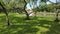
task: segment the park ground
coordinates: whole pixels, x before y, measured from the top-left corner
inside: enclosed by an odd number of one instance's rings
[[[0,14],[0,34],[60,34],[60,22],[54,22],[55,18],[53,17],[33,17],[35,16],[29,17],[32,19],[30,20],[25,20],[25,16],[22,14],[10,13],[9,12],[9,16],[10,24],[12,24],[8,27],[6,23],[5,16],[5,14]],[[59,19],[60,19],[60,18],[59,17]]]

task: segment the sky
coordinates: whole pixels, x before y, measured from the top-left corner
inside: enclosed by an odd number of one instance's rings
[[[32,10],[30,9],[33,8],[33,4],[31,8],[28,2],[27,6],[27,10],[28,9]],[[39,1],[41,0],[38,0],[37,2],[37,6],[39,6],[39,3],[42,5]],[[50,1],[55,3],[57,1],[55,0],[50,0]],[[47,4],[52,4],[49,2],[47,2]]]
[[[57,1],[55,0],[49,0],[55,3]],[[47,2],[47,4],[50,4],[50,2]]]

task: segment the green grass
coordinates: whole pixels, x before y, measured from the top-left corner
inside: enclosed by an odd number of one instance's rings
[[[25,20],[25,16],[22,14],[10,13],[9,14],[10,24],[11,24],[8,28],[5,20],[5,14],[0,14],[0,34],[60,34],[60,22],[56,23],[55,21],[54,23],[54,18],[46,17],[40,17],[34,18],[36,17],[31,17],[30,16],[31,20]]]

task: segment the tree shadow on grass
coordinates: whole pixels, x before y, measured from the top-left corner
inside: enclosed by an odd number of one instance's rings
[[[49,28],[51,30],[45,33],[47,34],[60,34],[60,24],[57,24],[57,23],[53,25]]]
[[[7,34],[8,33],[6,25],[5,21],[6,23],[5,16],[6,15],[2,16],[4,15],[0,16],[0,34]]]
[[[23,23],[24,19],[24,17],[19,17],[12,15],[9,16],[10,22],[12,24],[18,24]]]
[[[7,26],[2,24],[1,26],[0,24],[0,34],[8,34],[8,30]]]
[[[5,16],[0,16],[0,23],[5,22],[7,22],[5,20]]]
[[[42,31],[41,34],[60,34],[60,24],[56,22],[45,20],[40,20],[40,25],[38,25],[46,28],[49,28],[49,31],[44,33]],[[45,24],[45,25],[44,26],[44,24]],[[50,26],[49,27],[49,25],[50,25]]]
[[[56,31],[59,33],[60,30],[59,29],[60,29],[59,27],[60,27],[60,25],[57,23],[53,21],[49,21],[49,20],[24,20],[23,18],[20,18],[20,17],[13,17],[13,19],[15,19],[17,21],[16,23],[19,23],[19,26],[21,28],[21,24],[24,25],[24,24],[27,25],[27,26],[22,26],[23,30],[20,31],[18,31],[18,34],[21,33],[21,34],[24,34],[29,32],[32,32],[32,30],[35,31],[33,29],[35,29],[35,28],[31,28],[32,26],[41,26],[42,27],[48,28],[49,30],[48,32],[45,32],[46,33],[42,32],[41,34],[53,34],[53,33],[57,34]],[[27,28],[27,26],[29,27]],[[13,28],[12,26],[11,28]],[[14,24],[15,27],[16,27]],[[18,25],[17,25],[18,28]],[[13,23],[14,23],[14,22]],[[58,26],[59,25],[59,26]],[[29,28],[30,28],[30,29]],[[30,30],[31,30],[31,31]],[[26,32],[27,31],[27,32]],[[17,34],[17,33],[16,34]]]
[[[9,19],[10,17],[10,23],[17,25],[15,24],[19,25],[17,24],[22,25],[37,25],[38,23],[37,22],[39,21],[35,20],[27,20],[23,19],[26,17],[19,17],[13,16],[11,17],[10,15]]]
[[[9,30],[10,34],[30,34],[28,33],[33,34],[34,34],[40,29],[34,28],[30,25],[31,26],[27,25],[11,25],[9,28]]]
[[[10,30],[12,28],[12,29],[16,29],[16,28],[22,28],[23,30],[20,30],[13,34],[17,34],[18,33],[18,34],[25,34],[28,33],[28,34],[30,33],[31,34],[31,33],[34,33],[35,34],[38,31],[38,28],[32,28],[32,26],[41,26],[41,27],[48,28],[49,30],[48,32],[41,32],[41,34],[54,34],[54,33],[57,34],[56,31],[59,33],[60,30],[59,30],[60,28],[59,27],[60,27],[60,25],[59,24],[53,21],[49,21],[49,20],[40,20],[39,22],[38,20],[31,20],[32,21],[28,20],[26,21],[26,20],[23,21],[23,19],[21,18],[21,21],[19,17],[15,17],[17,19],[17,22],[19,22],[19,23],[23,23],[23,24],[26,23],[26,25],[13,25],[10,27]],[[58,25],[59,25],[59,26]],[[35,33],[34,33],[35,32]]]
[[[36,34],[36,32],[38,32],[39,30],[38,28],[33,28],[33,26],[40,26],[45,28],[49,28],[49,31],[48,32],[41,32],[41,34],[60,34],[60,24],[57,23],[56,22],[50,21],[49,20],[35,20],[33,19],[33,20],[24,20],[24,18],[23,17],[15,17],[15,16],[10,16],[9,18],[10,18],[10,23],[12,23],[12,25],[10,25],[10,27],[9,27],[9,34],[29,34],[29,33],[32,34],[33,33],[33,34]],[[0,22],[2,22],[5,21],[5,17],[2,16],[2,17],[0,17],[1,19]],[[6,30],[5,29],[2,30],[2,32],[8,33],[7,32],[5,32]],[[23,24],[21,25],[21,24]],[[14,23],[15,23],[15,24]],[[18,24],[17,23],[18,23]],[[17,25],[16,24],[17,24]],[[25,25],[24,25],[25,24]]]

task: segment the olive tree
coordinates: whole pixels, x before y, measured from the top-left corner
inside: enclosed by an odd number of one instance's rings
[[[8,27],[10,25],[8,16],[8,12],[5,7],[4,2],[1,0],[0,1],[0,5],[4,11],[2,12],[4,12],[6,16],[6,21]]]

